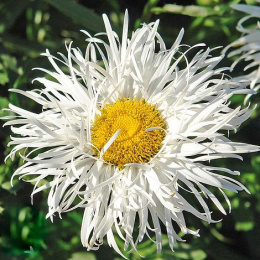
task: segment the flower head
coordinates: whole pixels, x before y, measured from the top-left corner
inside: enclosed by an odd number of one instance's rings
[[[235,61],[232,65],[231,70],[241,61],[245,61],[249,64],[244,68],[244,71],[251,70],[251,72],[246,75],[242,75],[233,79],[240,82],[249,82],[251,90],[257,91],[260,87],[260,25],[259,21],[260,17],[260,6],[253,6],[242,4],[238,4],[236,5],[232,5],[233,10],[234,9],[248,14],[239,21],[237,26],[237,30],[242,33],[241,37],[226,47],[223,51],[227,51],[231,47],[237,47],[237,49],[229,53],[229,57],[240,55]],[[244,24],[252,23],[254,20],[254,26],[244,26]],[[248,94],[246,97],[245,102],[250,98],[251,94]]]
[[[11,145],[15,145],[9,156],[13,157],[16,152],[24,148],[30,148],[39,155],[33,157],[31,152],[22,156],[26,162],[12,175],[24,177],[36,176],[28,181],[36,183],[32,195],[46,189],[50,189],[48,199],[49,212],[48,217],[80,207],[85,207],[81,233],[82,244],[89,249],[98,249],[106,235],[110,246],[120,253],[114,238],[114,232],[125,242],[125,251],[129,246],[136,251],[136,246],[144,237],[155,233],[158,252],[162,249],[162,240],[160,222],[165,225],[171,249],[177,240],[182,240],[175,229],[176,224],[183,233],[189,233],[198,236],[198,231],[187,228],[185,223],[184,212],[188,212],[201,219],[210,223],[214,221],[206,201],[211,200],[223,214],[227,213],[217,198],[206,186],[213,186],[218,188],[229,204],[228,199],[223,190],[235,191],[248,190],[237,181],[225,175],[239,175],[237,171],[211,166],[208,161],[223,158],[242,158],[237,154],[251,152],[260,150],[257,146],[232,141],[223,135],[223,131],[235,130],[252,114],[248,108],[230,108],[229,98],[236,93],[249,93],[243,86],[228,80],[223,73],[224,68],[214,69],[223,57],[213,57],[210,49],[201,44],[191,47],[179,46],[183,35],[182,29],[171,49],[167,49],[157,30],[159,22],[144,24],[128,38],[128,16],[126,12],[124,23],[122,41],[112,30],[107,16],[103,15],[108,43],[85,32],[88,44],[84,53],[68,44],[68,56],[61,55],[61,59],[54,57],[47,50],[45,54],[55,69],[55,72],[43,70],[53,77],[55,81],[44,78],[36,78],[44,86],[41,90],[27,91],[13,90],[26,96],[41,105],[43,110],[38,114],[10,105],[10,110],[18,115],[6,124],[12,126],[12,131],[21,137],[12,137]],[[185,199],[187,191],[194,195],[202,207],[202,213]],[[68,67],[70,73],[65,75],[56,62],[60,62]],[[137,236],[133,237],[133,229],[138,226],[139,230]],[[180,52],[180,47],[186,48],[185,52]]]

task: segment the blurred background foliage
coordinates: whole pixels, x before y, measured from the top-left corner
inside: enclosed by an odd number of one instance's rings
[[[257,4],[254,0],[241,1],[237,0],[189,0],[185,1],[149,0],[132,1],[127,0],[0,0],[0,108],[6,108],[9,102],[19,106],[25,106],[28,110],[35,111],[39,109],[34,103],[15,93],[8,92],[8,88],[17,88],[27,90],[42,87],[36,83],[32,84],[32,80],[38,76],[43,76],[43,72],[31,69],[38,67],[52,69],[47,59],[40,55],[47,47],[55,56],[57,52],[66,53],[65,42],[74,41],[74,46],[78,46],[82,51],[86,46],[85,37],[79,30],[84,29],[93,34],[104,30],[101,14],[105,13],[109,16],[115,31],[121,34],[124,12],[127,7],[130,14],[130,29],[134,30],[143,22],[147,23],[157,19],[161,20],[159,30],[169,48],[182,28],[186,28],[183,43],[191,45],[201,42],[205,43],[210,47],[225,46],[241,36],[235,29],[238,20],[244,15],[231,9],[229,5],[238,3]],[[1,144],[0,189],[0,260],[9,259],[13,260],[20,259],[67,259],[74,260],[121,259],[106,243],[96,252],[86,252],[80,243],[80,231],[83,209],[63,214],[61,220],[57,215],[52,223],[44,218],[47,212],[46,193],[35,196],[33,206],[30,199],[33,185],[14,179],[13,188],[10,184],[11,175],[23,161],[17,157],[14,161],[8,160],[4,164],[4,158],[12,148],[6,147],[9,141],[10,129],[0,127]],[[250,189],[251,195],[244,192],[237,194],[228,192],[232,207],[232,213],[225,216],[216,211],[213,216],[216,219],[224,219],[219,223],[209,225],[187,214],[188,226],[200,230],[201,238],[195,238],[188,235],[183,237],[188,242],[176,244],[174,253],[169,249],[167,236],[163,235],[163,252],[157,256],[155,245],[150,241],[144,241],[139,247],[140,253],[148,259],[192,259],[196,260],[209,259],[221,259],[237,260],[260,259],[260,154],[253,154],[244,156],[244,161],[222,160],[217,165],[240,170],[242,174],[238,179]],[[232,139],[260,145],[260,125],[259,108]],[[232,75],[240,75],[245,64],[239,64]],[[237,96],[232,100],[237,105],[243,103],[243,97]],[[254,104],[259,103],[259,95],[255,95],[250,101]],[[134,253],[128,256],[131,259],[142,259]],[[225,59],[221,65],[230,65],[233,61]],[[0,116],[6,115],[7,111],[1,110]],[[123,248],[122,242],[118,239],[119,246]],[[228,212],[228,207],[223,199],[223,203]],[[216,210],[212,204],[211,209]]]

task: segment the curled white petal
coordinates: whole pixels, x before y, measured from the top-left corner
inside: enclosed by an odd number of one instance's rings
[[[9,155],[12,159],[19,151],[25,163],[12,174],[35,184],[31,197],[43,190],[49,189],[48,202],[49,211],[47,217],[53,218],[54,213],[60,214],[78,208],[85,208],[81,232],[82,245],[89,250],[97,250],[103,243],[105,235],[109,244],[122,256],[112,232],[116,232],[125,243],[124,250],[135,250],[146,234],[149,238],[154,234],[158,253],[162,248],[162,235],[160,223],[165,224],[170,246],[172,250],[176,241],[183,241],[178,234],[179,230],[199,237],[198,231],[189,229],[186,225],[184,214],[187,212],[209,223],[220,221],[212,219],[208,200],[212,201],[222,213],[227,214],[218,198],[206,186],[213,186],[220,190],[230,208],[230,203],[224,192],[226,190],[237,192],[247,188],[234,179],[223,174],[238,175],[236,170],[206,165],[203,162],[224,158],[243,158],[238,154],[259,151],[259,147],[232,141],[223,135],[225,131],[235,130],[253,113],[248,107],[231,109],[229,98],[238,93],[243,94],[252,93],[241,83],[231,80],[223,73],[227,68],[216,68],[223,56],[214,57],[211,49],[199,44],[180,52],[180,43],[184,33],[182,29],[171,48],[167,49],[157,30],[159,22],[144,24],[128,38],[128,16],[126,11],[123,31],[122,42],[113,30],[106,15],[104,19],[108,43],[85,32],[88,38],[86,52],[81,52],[70,44],[66,46],[69,56],[53,57],[47,49],[45,55],[54,67],[55,72],[41,69],[55,79],[37,78],[44,86],[40,91],[12,90],[33,100],[42,107],[42,112],[35,113],[10,105],[9,109],[17,115],[6,118],[12,131],[19,136],[11,138],[10,145],[14,146]],[[91,129],[94,118],[100,115],[100,110],[106,103],[110,104],[121,98],[126,98],[139,100],[143,98],[150,104],[156,105],[167,125],[166,136],[158,153],[147,163],[128,162],[123,169],[102,160],[102,155],[108,150],[120,133],[120,129],[109,139],[98,157],[93,150],[94,146],[91,141]],[[193,194],[201,207],[197,209],[185,199],[186,193]],[[65,74],[58,65],[60,62],[68,67],[69,75]],[[162,129],[156,125],[145,130],[147,132]],[[139,227],[138,234],[134,236],[134,225]],[[97,62],[97,57],[101,57],[104,67]],[[23,153],[26,148],[31,148],[28,153]],[[196,54],[188,58],[196,50]]]

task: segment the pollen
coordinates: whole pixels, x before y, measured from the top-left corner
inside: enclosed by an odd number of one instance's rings
[[[147,163],[157,154],[162,146],[162,142],[165,137],[166,124],[160,112],[155,105],[148,104],[143,98],[141,101],[126,99],[118,99],[115,103],[107,104],[100,110],[100,114],[96,116],[91,129],[91,135],[92,143],[94,146],[93,151],[95,155],[99,156],[101,150],[116,132],[120,130],[119,134],[110,147],[107,149],[103,155],[103,160],[119,167],[119,168],[123,168],[126,163]]]

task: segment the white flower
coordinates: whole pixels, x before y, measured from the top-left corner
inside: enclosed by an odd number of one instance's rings
[[[42,112],[38,114],[10,105],[10,110],[18,115],[5,124],[12,126],[12,132],[21,136],[12,138],[10,144],[15,146],[9,156],[14,157],[15,153],[25,148],[32,148],[29,153],[21,156],[27,162],[15,172],[13,176],[19,175],[28,181],[28,177],[37,176],[29,181],[35,183],[32,195],[46,189],[50,189],[48,199],[49,210],[48,217],[80,207],[84,207],[85,211],[82,224],[81,237],[83,246],[95,250],[102,244],[105,235],[110,246],[120,253],[114,238],[115,231],[125,242],[125,250],[130,246],[134,251],[138,242],[142,241],[145,235],[150,236],[155,233],[158,252],[162,249],[162,240],[160,222],[165,224],[171,250],[176,240],[182,241],[172,224],[177,225],[183,233],[188,233],[198,236],[198,231],[187,229],[183,212],[188,212],[209,223],[215,222],[211,217],[211,213],[206,201],[211,200],[223,214],[227,213],[217,198],[206,186],[213,186],[219,189],[230,206],[229,201],[223,190],[238,191],[247,189],[237,181],[223,174],[238,175],[238,171],[210,166],[209,162],[214,159],[227,158],[242,158],[237,154],[259,151],[259,147],[243,143],[233,142],[223,135],[223,131],[235,130],[252,114],[248,108],[230,108],[229,98],[234,94],[246,94],[250,92],[238,84],[230,82],[223,73],[224,68],[214,69],[223,57],[211,57],[211,50],[202,44],[187,48],[184,53],[179,52],[180,44],[183,34],[182,30],[171,48],[167,49],[157,30],[159,22],[145,24],[128,38],[128,16],[126,12],[124,23],[122,40],[113,32],[106,15],[103,16],[106,29],[108,43],[85,32],[88,43],[85,53],[72,47],[71,42],[67,48],[68,56],[61,55],[61,59],[54,57],[47,50],[45,54],[56,71],[52,72],[42,69],[56,80],[41,78],[35,79],[44,85],[44,89],[31,91],[12,90],[30,98],[42,106]],[[202,213],[185,199],[186,193],[192,193],[201,205]],[[68,67],[69,75],[65,74],[56,63],[57,61]],[[133,237],[134,226],[140,228],[137,237]],[[188,59],[192,54],[197,48],[197,53]],[[153,226],[147,222],[150,218]]]
[[[232,5],[232,8],[239,11],[247,13],[248,15],[244,17],[238,22],[237,26],[237,30],[242,33],[241,37],[229,45],[223,50],[224,52],[231,47],[237,47],[239,48],[231,52],[228,56],[229,57],[240,55],[231,66],[232,70],[239,62],[244,60],[245,62],[249,63],[244,69],[244,71],[250,70],[251,72],[246,75],[242,75],[233,79],[240,82],[247,82],[250,84],[250,88],[255,91],[258,91],[260,87],[260,20],[260,6],[251,6],[243,4],[238,4],[236,5]],[[251,94],[248,94],[246,97],[245,102],[250,98]],[[252,21],[254,24],[254,26],[248,26],[249,21],[252,25]],[[244,24],[248,24],[245,28]]]

